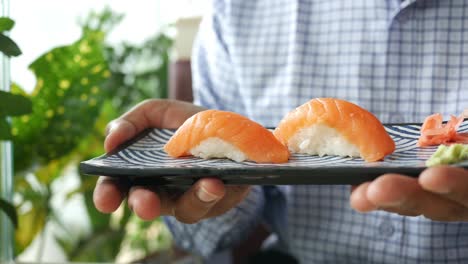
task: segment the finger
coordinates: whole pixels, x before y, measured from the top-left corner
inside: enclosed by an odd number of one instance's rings
[[[367,189],[367,198],[374,204],[379,207],[392,207],[396,208],[405,206],[409,208],[411,199],[417,199],[424,192],[415,179],[401,175],[393,174],[387,174],[377,178],[377,179],[370,183]],[[403,202],[409,202],[406,204]]]
[[[213,217],[218,216],[225,213],[240,203],[248,195],[250,190],[250,186],[243,185],[241,186],[230,186],[226,187],[226,193],[220,201],[216,203],[210,211],[204,217]]]
[[[93,194],[93,201],[97,209],[101,212],[106,213],[110,213],[115,211],[120,205],[125,196],[127,189],[126,185],[122,182],[116,179],[108,177],[100,177],[97,182]]]
[[[180,221],[186,223],[194,223],[204,218],[204,217],[210,210],[225,194],[225,188],[223,184],[219,179],[210,178],[206,178],[200,180],[178,199],[176,205],[173,209],[172,215],[176,217]]]
[[[468,208],[468,170],[461,168],[445,166],[441,166],[439,167],[429,168],[422,172],[419,178],[419,182],[423,189],[435,193],[439,194]]]
[[[370,181],[365,183],[361,184],[358,186],[352,188],[352,192],[350,197],[350,201],[351,207],[360,212],[366,212],[378,209],[378,207],[370,201],[367,197],[367,191],[369,184],[370,186]]]
[[[161,209],[160,211],[161,204],[160,203],[160,199],[156,193],[151,189],[139,186],[131,187],[130,193],[129,191],[128,205],[133,211],[137,216],[144,220],[152,220],[160,216]]]
[[[108,135],[105,141],[105,148],[108,153],[120,144],[136,135],[145,129],[150,127],[159,128],[177,128],[187,119],[194,114],[205,109],[189,103],[171,100],[163,100],[154,99],[150,100],[147,100],[139,104],[117,119],[111,122],[106,129]]]
[[[136,126],[128,121],[124,119],[118,119],[111,122],[107,127],[107,135],[104,142],[104,150],[108,153],[115,149],[119,145],[122,143],[138,134],[139,132]]]
[[[468,219],[468,210],[460,205],[436,194],[423,190],[416,179],[401,175],[389,174],[380,177],[375,180],[368,186],[367,193],[367,197],[371,203],[382,209],[403,215],[412,216],[423,215],[428,218],[440,221],[456,221]]]

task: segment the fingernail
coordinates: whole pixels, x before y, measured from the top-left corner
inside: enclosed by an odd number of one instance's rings
[[[196,194],[199,199],[204,202],[212,202],[219,198],[215,195],[208,192],[202,187],[201,187],[197,190]]]
[[[119,125],[120,124],[116,122],[112,122],[107,128],[106,135],[108,135],[112,133]]]
[[[432,173],[435,171],[430,169],[422,172],[419,178],[419,181],[423,189],[427,190],[434,193],[443,194],[448,194],[451,192],[451,188],[452,187],[448,186],[448,183],[443,181],[439,176],[437,173]]]

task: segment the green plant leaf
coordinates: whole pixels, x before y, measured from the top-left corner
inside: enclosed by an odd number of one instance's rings
[[[22,252],[29,246],[36,236],[38,234],[42,231],[46,223],[47,213],[46,211],[40,208],[31,208],[27,213],[19,215],[19,226],[22,227],[16,230],[15,237],[16,244],[15,246],[15,250],[17,254]]]
[[[21,196],[22,201],[18,207],[18,228],[15,233],[15,254],[17,255],[27,248],[36,237],[43,229],[50,211],[49,204],[50,198],[51,198],[49,190],[43,186],[35,186],[35,184],[24,178],[15,178],[15,192]]]
[[[12,139],[11,128],[10,130],[10,125],[8,122],[5,117],[1,117],[0,115],[0,140],[10,140]]]
[[[14,22],[12,19],[5,17],[0,17],[0,32],[8,31],[12,29],[15,23]]]
[[[160,98],[166,98],[168,97],[168,93],[169,79],[168,81],[169,75],[169,54],[167,53],[162,53],[163,61],[162,65],[160,69],[159,68],[156,75],[158,78],[159,82],[159,86],[157,92],[157,96]]]
[[[100,232],[96,232],[89,236],[79,241],[75,248],[69,254],[70,261],[77,262],[107,262],[110,260],[115,259],[121,248],[121,243],[123,239],[125,233],[120,230],[113,230],[109,228]]]
[[[78,41],[68,46],[58,47],[43,55],[31,64],[30,68],[36,76],[37,84],[31,95],[33,106],[33,114],[13,119],[13,130],[22,132],[15,137],[15,146],[27,148],[31,147],[32,149],[25,151],[18,150],[18,154],[32,152],[39,160],[38,162],[45,163],[68,154],[90,133],[96,120],[99,115],[102,103],[106,98],[101,89],[110,75],[103,53],[103,37],[102,32],[89,32]],[[22,157],[14,155],[18,158]]]
[[[108,7],[105,7],[102,11],[98,12],[92,11],[81,21],[79,23],[84,33],[95,31],[100,31],[108,34],[115,26],[121,22],[123,18],[123,14],[119,14],[114,11]]]
[[[0,115],[7,116],[15,116],[27,114],[32,111],[32,104],[30,100],[24,96],[18,95],[3,91],[0,91]]]
[[[48,163],[44,164],[40,164],[34,172],[38,181],[43,184],[48,185],[52,183],[52,181],[59,177],[60,177],[61,173],[63,173],[63,168],[64,170],[65,166],[69,165],[75,157],[75,155],[65,155],[57,159],[50,160]]]
[[[18,226],[18,219],[15,207],[7,201],[0,198],[0,211],[2,211],[8,216],[12,223],[15,228],[19,227]]]
[[[19,144],[17,137],[21,137],[24,131],[19,131],[17,127],[13,124],[18,121],[23,123],[28,121],[30,115],[26,115],[18,118],[13,117],[11,127],[12,125],[12,132],[16,135],[13,137],[14,147],[14,166],[15,176],[18,177],[26,172],[36,162],[35,158],[36,152],[35,154],[33,150],[34,146],[33,141],[21,142],[25,144]],[[30,99],[30,96],[16,83],[12,82],[10,92],[15,95],[20,95]]]
[[[74,248],[74,241],[71,241],[69,236],[62,236],[56,235],[55,238],[55,240],[65,253],[71,252]]]
[[[2,52],[7,56],[11,57],[12,56],[18,56],[22,54],[22,53],[19,47],[18,46],[12,39],[5,35],[1,33],[0,34],[0,52]]]

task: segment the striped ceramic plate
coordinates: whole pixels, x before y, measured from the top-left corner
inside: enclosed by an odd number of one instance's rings
[[[170,184],[183,185],[190,184],[202,177],[218,177],[228,184],[355,184],[371,180],[385,173],[393,172],[415,177],[425,168],[424,163],[436,149],[436,147],[419,148],[416,144],[419,134],[420,124],[388,124],[384,126],[396,143],[396,149],[394,153],[386,157],[383,161],[368,163],[359,158],[327,156],[292,155],[289,162],[284,164],[259,164],[252,162],[236,162],[225,159],[213,159],[207,160],[191,157],[175,159],[168,156],[162,148],[175,131],[163,129],[151,129],[146,131],[122,146],[117,151],[80,163],[80,169],[82,173],[90,175],[103,175],[116,177],[137,182],[134,184]],[[468,122],[464,121],[459,130],[468,132]],[[467,163],[458,165],[467,167]]]

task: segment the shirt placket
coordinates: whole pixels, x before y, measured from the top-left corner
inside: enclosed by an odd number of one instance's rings
[[[398,216],[393,216],[383,211],[377,214],[378,216],[375,223],[374,238],[372,242],[372,250],[367,254],[369,254],[368,258],[370,263],[400,263],[403,254],[401,246],[400,247],[403,237],[403,229],[404,217]]]
[[[414,94],[404,94],[407,93],[414,93],[414,91],[404,90],[399,90],[401,85],[399,77],[401,77],[399,72],[407,65],[401,60],[404,56],[399,54],[402,52],[406,52],[402,43],[404,37],[403,34],[408,34],[401,30],[406,20],[411,19],[411,15],[415,12],[414,8],[423,5],[429,5],[430,0],[388,0],[388,23],[386,35],[386,50],[385,55],[386,59],[385,66],[385,83],[382,96],[386,99],[384,109],[386,114],[389,115],[385,119],[393,123],[402,123],[407,121],[403,113],[400,112],[399,108],[398,99],[392,98],[398,95],[403,96],[410,97]],[[396,72],[398,77],[393,76]],[[412,107],[411,105],[407,107]]]

